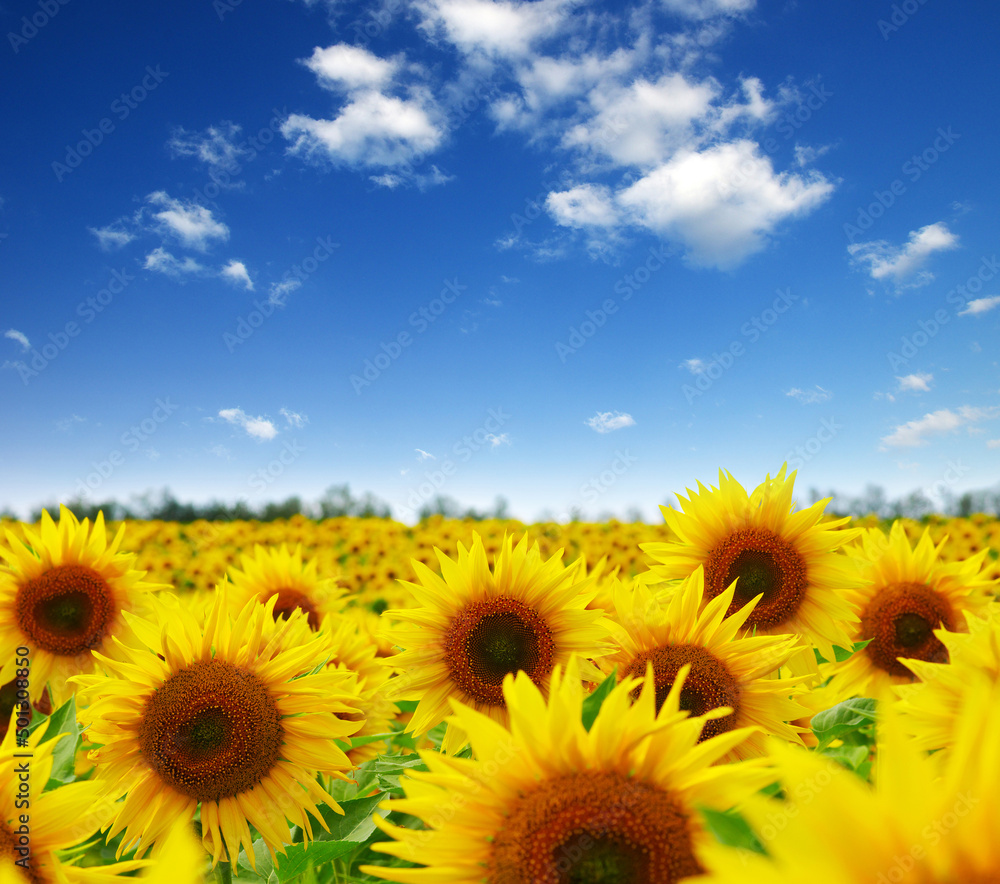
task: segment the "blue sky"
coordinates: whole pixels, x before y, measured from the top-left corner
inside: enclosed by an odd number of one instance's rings
[[[625,5],[579,0],[382,0],[369,4],[337,2],[86,4],[78,0],[2,1],[0,192],[0,506],[18,511],[84,494],[95,501],[169,487],[182,500],[316,498],[332,483],[379,494],[404,520],[437,492],[480,507],[503,494],[517,516],[644,512],[724,468],[752,486],[787,460],[799,473],[797,486],[858,492],[874,481],[894,496],[919,488],[931,496],[994,485],[1000,475],[1000,269],[996,42],[1000,8],[973,2],[818,4],[745,0],[653,0]]]

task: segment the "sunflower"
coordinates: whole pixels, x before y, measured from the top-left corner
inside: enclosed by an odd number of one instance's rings
[[[728,715],[705,722],[702,739],[739,728],[755,727],[745,742],[735,747],[726,760],[763,755],[768,733],[801,744],[798,730],[787,722],[810,714],[797,700],[806,677],[783,679],[773,677],[800,646],[796,636],[737,636],[755,609],[757,598],[727,617],[735,590],[733,585],[704,606],[704,570],[699,566],[673,595],[667,605],[660,604],[645,585],[637,583],[633,591],[619,583],[614,594],[617,624],[613,632],[620,650],[600,662],[605,670],[616,666],[620,675],[640,677],[652,663],[658,706],[671,690],[682,666],[691,666],[681,697],[681,708],[697,716],[724,705],[732,710]]]
[[[96,833],[107,823],[114,811],[113,803],[104,798],[100,785],[88,781],[71,783],[42,793],[52,771],[54,748],[64,735],[42,742],[48,731],[43,727],[36,729],[22,746],[15,739],[16,727],[10,727],[0,746],[0,882],[14,884],[100,884],[122,881],[118,875],[143,867],[147,862],[134,860],[101,867],[79,868],[59,855],[63,850],[74,847]]]
[[[788,799],[779,801],[754,796],[741,808],[769,856],[709,844],[701,857],[710,872],[703,884],[845,884],[903,882],[918,884],[995,884],[1000,880],[1000,823],[995,798],[1000,790],[1000,765],[994,748],[1000,723],[1000,706],[979,694],[980,703],[968,706],[956,726],[954,746],[947,757],[925,754],[905,735],[897,714],[891,708],[881,709],[875,774],[875,788],[828,757],[774,741],[770,748]]]
[[[769,477],[748,496],[744,488],[728,473],[720,471],[719,488],[706,489],[699,481],[697,493],[688,490],[689,498],[678,495],[682,512],[661,506],[667,524],[679,541],[640,544],[640,548],[655,561],[650,570],[664,580],[686,577],[702,564],[705,571],[705,593],[709,600],[721,595],[737,579],[730,615],[756,596],[762,597],[745,624],[759,634],[799,634],[828,660],[834,659],[833,646],[850,647],[847,625],[858,618],[844,593],[858,577],[838,550],[857,536],[859,530],[842,528],[850,519],[823,521],[824,499],[803,510],[792,512],[794,472],[786,478],[784,465],[773,480]],[[796,672],[814,668],[809,652],[795,656]]]
[[[316,559],[304,563],[300,544],[291,553],[284,543],[277,549],[254,545],[254,556],[240,555],[242,570],[230,566],[228,576],[232,585],[229,592],[233,612],[240,611],[250,598],[256,597],[263,603],[273,597],[277,597],[273,610],[275,617],[287,617],[295,608],[304,611],[312,628],[318,629],[325,615],[339,610],[338,600],[344,595],[344,591],[334,578],[318,578]]]
[[[79,714],[88,740],[100,746],[89,753],[112,798],[124,795],[108,837],[125,832],[119,852],[137,844],[139,856],[169,831],[175,820],[190,820],[200,806],[203,841],[215,865],[223,856],[234,862],[243,846],[252,862],[253,853],[248,823],[256,827],[273,855],[290,840],[286,818],[301,827],[307,840],[313,835],[308,812],[319,819],[317,800],[338,807],[316,780],[315,770],[339,777],[352,765],[333,742],[354,733],[360,725],[337,717],[355,712],[355,678],[347,671],[325,666],[328,636],[311,632],[301,612],[275,622],[273,597],[266,606],[250,599],[234,622],[226,612],[227,601],[221,593],[204,626],[171,595],[155,601],[155,621],[128,617],[135,638],[119,645],[114,656],[100,656],[105,674],[75,677],[82,701],[90,705]]]
[[[118,551],[126,530],[123,524],[109,545],[103,513],[99,513],[92,526],[87,518],[81,523],[65,506],[61,506],[58,527],[44,510],[39,533],[23,525],[24,542],[7,529],[7,544],[0,543],[0,558],[6,560],[7,568],[0,568],[0,685],[13,680],[19,648],[27,648],[31,663],[30,700],[37,703],[48,684],[52,703],[59,707],[73,693],[66,683],[69,676],[94,671],[94,652],[108,652],[114,638],[124,627],[123,612],[134,610],[146,592],[164,587],[142,581],[146,572],[132,569],[134,555]]]
[[[429,752],[421,754],[430,771],[413,773],[402,781],[407,797],[382,807],[420,818],[428,828],[401,828],[379,819],[379,826],[396,841],[373,845],[375,850],[424,864],[425,868],[367,867],[363,871],[398,882],[484,882],[500,884],[588,881],[673,882],[702,872],[696,855],[702,842],[712,839],[695,808],[726,809],[774,779],[763,759],[711,766],[747,736],[739,729],[699,742],[705,717],[689,717],[680,708],[683,672],[657,712],[652,678],[647,678],[637,701],[631,701],[636,679],[625,679],[609,693],[588,732],[581,720],[584,695],[575,657],[564,670],[557,666],[552,676],[548,700],[525,672],[506,676],[503,688],[510,712],[509,731],[490,717],[456,701],[453,719],[470,738],[476,761]]]
[[[935,630],[935,635],[946,649],[948,663],[899,658],[919,679],[913,684],[900,684],[894,688],[900,698],[897,706],[903,714],[903,725],[921,748],[935,750],[947,748],[954,742],[955,727],[982,682],[992,693],[992,705],[1000,705],[1000,604],[991,603],[984,618],[966,612],[967,633],[950,632],[944,629]]]
[[[596,593],[589,578],[580,579],[578,567],[562,565],[561,553],[543,562],[536,542],[529,550],[526,534],[514,547],[512,538],[505,536],[491,573],[480,534],[474,532],[470,550],[459,542],[457,562],[435,548],[443,573],[440,577],[415,559],[412,563],[422,583],[406,583],[421,607],[386,611],[400,622],[390,634],[405,651],[392,659],[402,673],[394,682],[393,698],[420,700],[411,722],[412,732],[422,735],[446,718],[449,698],[457,698],[501,722],[506,722],[507,712],[502,686],[505,674],[523,671],[544,691],[555,665],[566,662],[572,652],[591,656],[606,653],[607,623],[601,612],[585,609]],[[459,749],[466,741],[462,731],[449,725],[443,745],[446,753]]]
[[[912,549],[901,523],[893,522],[888,538],[878,529],[869,529],[864,536],[861,548],[852,551],[864,580],[862,587],[849,591],[848,596],[860,612],[860,619],[851,637],[852,642],[868,641],[868,645],[844,661],[823,666],[824,674],[834,677],[830,684],[841,695],[858,695],[888,700],[894,699],[893,685],[909,683],[914,680],[913,672],[899,658],[933,661],[947,661],[947,649],[934,632],[939,628],[953,631],[966,629],[962,612],[982,612],[991,601],[987,591],[995,584],[981,572],[986,550],[961,562],[943,562],[940,557],[948,538],[935,545],[926,529]]]

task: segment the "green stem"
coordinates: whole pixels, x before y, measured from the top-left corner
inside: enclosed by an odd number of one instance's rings
[[[232,872],[230,863],[220,861],[216,867],[216,878],[219,884],[232,884]]]

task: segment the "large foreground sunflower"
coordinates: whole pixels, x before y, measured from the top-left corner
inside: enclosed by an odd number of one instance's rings
[[[833,676],[829,686],[834,693],[844,696],[857,695],[887,700],[895,699],[893,685],[912,683],[914,676],[910,666],[900,658],[947,662],[947,649],[934,631],[941,628],[951,631],[966,630],[964,612],[983,612],[992,600],[986,591],[995,584],[982,571],[986,550],[959,562],[945,562],[940,559],[947,537],[935,546],[927,529],[912,548],[900,521],[892,524],[888,538],[877,528],[866,531],[861,548],[852,552],[865,582],[847,594],[860,613],[860,622],[853,627],[851,642],[868,641],[867,646],[841,662],[824,667],[825,674]]]
[[[637,583],[633,590],[619,583],[614,594],[617,624],[613,632],[620,650],[600,662],[605,670],[616,666],[620,675],[642,677],[650,663],[653,668],[657,703],[661,704],[673,686],[682,667],[691,666],[681,696],[681,707],[696,716],[725,705],[732,710],[728,715],[705,722],[702,739],[738,728],[755,727],[744,742],[734,747],[727,759],[744,758],[763,754],[767,735],[771,734],[801,744],[798,729],[787,723],[810,714],[794,697],[800,692],[803,678],[781,679],[772,677],[800,647],[797,636],[738,636],[755,609],[756,598],[727,617],[736,587],[732,586],[703,606],[704,583],[703,569],[699,566],[664,605],[658,602],[647,586]]]
[[[475,532],[470,550],[459,543],[457,562],[436,549],[442,572],[440,577],[419,561],[412,561],[421,584],[406,583],[421,607],[386,611],[401,622],[390,634],[405,651],[391,661],[403,672],[396,680],[393,697],[420,700],[410,724],[414,734],[428,731],[448,716],[450,698],[461,700],[500,722],[506,722],[507,712],[502,686],[505,675],[522,671],[544,691],[555,665],[567,662],[572,653],[593,657],[606,652],[607,626],[602,612],[585,608],[595,595],[592,578],[581,579],[577,566],[564,567],[559,554],[543,562],[537,543],[529,548],[526,535],[514,547],[512,538],[505,537],[491,573],[481,537]],[[443,746],[447,752],[460,748],[466,740],[460,729],[449,725]]]
[[[713,846],[703,856],[711,872],[703,884],[896,884],[996,884],[1000,879],[1000,815],[996,811],[996,796],[1000,790],[1000,761],[995,748],[1000,722],[1000,704],[970,706],[957,726],[951,754],[944,758],[922,752],[904,733],[893,709],[881,713],[874,788],[826,756],[775,742],[771,747],[787,800],[777,801],[755,796],[741,809],[754,828],[769,856]]]
[[[123,524],[109,544],[103,514],[99,513],[92,526],[86,518],[82,523],[63,505],[58,525],[43,511],[39,533],[23,525],[23,542],[11,530],[6,531],[7,544],[0,542],[0,556],[8,565],[0,570],[0,685],[15,678],[17,648],[27,648],[31,666],[30,701],[39,701],[48,683],[52,702],[59,707],[72,693],[65,680],[70,676],[94,670],[94,651],[106,652],[112,645],[112,639],[124,629],[123,612],[134,610],[143,593],[162,587],[144,582],[145,572],[132,569],[133,554],[118,552],[126,530]]]
[[[705,572],[706,599],[715,599],[737,580],[730,614],[757,596],[762,597],[746,622],[758,634],[799,634],[828,660],[834,659],[833,646],[850,647],[847,626],[857,618],[844,592],[858,579],[855,571],[838,550],[857,536],[858,530],[842,528],[849,518],[822,522],[825,499],[801,511],[793,511],[792,495],[795,472],[786,478],[784,465],[773,480],[770,476],[749,495],[731,475],[720,470],[719,488],[706,489],[699,481],[697,493],[688,491],[689,497],[678,496],[683,512],[661,507],[666,522],[678,539],[674,542],[639,544],[655,562],[650,571],[663,579],[685,578],[701,564]],[[799,660],[798,670],[807,668],[808,660]]]
[[[105,884],[125,881],[119,875],[147,865],[144,861],[129,861],[101,867],[80,868],[60,852],[74,847],[96,834],[115,812],[113,803],[104,798],[101,785],[88,781],[71,783],[42,793],[53,769],[53,752],[64,735],[42,742],[48,729],[40,727],[20,746],[15,740],[16,727],[11,727],[0,745],[0,883],[9,884]]]
[[[119,851],[137,845],[140,856],[179,819],[190,820],[200,806],[203,840],[215,863],[225,856],[234,863],[242,846],[254,861],[248,822],[262,835],[272,854],[290,841],[287,819],[301,827],[307,840],[313,834],[309,814],[321,819],[315,802],[336,803],[317,782],[315,771],[341,776],[352,765],[334,742],[355,732],[360,725],[337,717],[354,712],[355,678],[345,670],[325,666],[327,635],[310,632],[305,616],[299,613],[275,622],[271,601],[265,606],[251,599],[234,622],[225,612],[226,600],[220,594],[204,627],[170,595],[155,603],[156,621],[128,618],[135,638],[117,649],[114,657],[100,657],[106,674],[76,677],[82,701],[90,705],[79,714],[88,740],[100,746],[89,753],[112,797],[125,795],[108,837],[125,830]]]
[[[696,807],[726,809],[768,783],[774,777],[761,760],[711,766],[747,736],[743,731],[733,731],[699,742],[705,718],[689,716],[679,708],[683,675],[656,712],[654,684],[648,678],[636,703],[630,698],[637,681],[628,678],[611,691],[588,732],[581,720],[584,695],[575,661],[554,671],[548,699],[524,672],[506,678],[503,688],[510,713],[510,729],[456,701],[454,719],[469,736],[476,761],[427,752],[422,755],[430,770],[402,780],[408,798],[390,802],[386,807],[424,820],[426,829],[402,828],[382,821],[381,828],[397,840],[374,845],[374,849],[423,864],[425,868],[367,867],[366,871],[393,881],[507,884],[606,881],[671,883],[701,873],[698,852],[710,838]]]
[[[914,738],[917,745],[930,750],[946,749],[954,743],[955,729],[974,697],[981,696],[980,684],[985,684],[993,705],[1000,705],[1000,604],[992,603],[985,618],[966,613],[967,633],[950,632],[944,629],[935,630],[935,635],[947,651],[948,663],[900,658],[919,680],[912,684],[900,684],[895,689],[900,697],[898,707],[903,714],[903,726]]]

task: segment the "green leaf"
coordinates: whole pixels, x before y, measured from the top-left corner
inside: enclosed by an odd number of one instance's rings
[[[329,828],[329,835],[325,832],[317,834],[324,840],[366,842],[375,830],[375,825],[371,818],[380,803],[386,801],[388,796],[381,793],[369,797],[347,800],[339,802],[343,814],[338,813],[328,805],[322,803],[318,808]]]
[[[870,748],[866,745],[849,745],[845,744],[835,747],[828,747],[822,750],[822,754],[833,759],[849,770],[860,773],[862,766],[868,761],[870,754]]]
[[[427,770],[426,765],[419,755],[413,754],[405,755],[389,755],[381,756],[375,760],[373,767],[379,786],[382,790],[398,793],[402,792],[399,780],[401,775],[409,769]]]
[[[61,734],[68,734],[57,742],[53,751],[53,764],[50,780],[61,785],[75,780],[75,759],[80,737],[80,730],[77,724],[74,698],[72,697],[48,717],[48,725],[42,743],[54,739]]]
[[[740,814],[734,810],[724,812],[701,806],[699,809],[705,820],[707,827],[721,844],[764,854],[764,849],[751,828]]]
[[[876,700],[869,698],[857,698],[844,701],[829,709],[816,714],[812,720],[812,729],[819,742],[819,748],[822,749],[835,739],[841,738],[875,721],[876,715]]]
[[[374,735],[369,735],[361,737],[353,737],[349,740],[351,748],[357,748],[374,742],[383,741],[389,742],[400,735],[396,732],[392,732]]]
[[[603,702],[616,685],[616,669],[584,700],[582,706],[582,722],[586,730],[589,731],[597,717]]]
[[[835,662],[843,662],[850,658],[853,654],[866,647],[871,641],[871,639],[854,643],[850,651],[838,646],[834,646]]]
[[[255,884],[259,881],[266,884],[274,873],[274,868],[270,853],[263,839],[259,838],[253,842],[253,851],[256,863],[256,873],[252,869],[245,850],[241,850],[238,863],[239,867],[245,870],[250,881]],[[244,874],[240,872],[239,879],[244,880]]]
[[[348,854],[360,846],[357,842],[343,841],[313,841],[307,846],[303,844],[294,844],[286,847],[286,856],[279,855],[277,875],[280,882],[287,882],[309,870]]]

